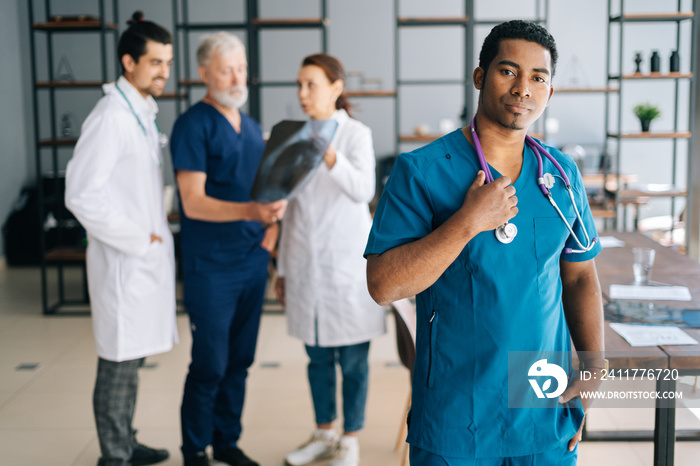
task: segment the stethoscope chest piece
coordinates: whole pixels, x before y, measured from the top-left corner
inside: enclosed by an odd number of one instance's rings
[[[498,241],[504,244],[512,243],[517,234],[517,228],[515,224],[510,223],[506,223],[498,227],[495,231],[495,235]]]

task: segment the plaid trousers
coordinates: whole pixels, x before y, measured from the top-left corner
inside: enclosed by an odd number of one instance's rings
[[[136,442],[135,437],[135,431],[132,426],[138,385],[138,376],[137,369],[142,366],[145,358],[116,362],[98,358],[97,376],[93,396],[93,407],[101,454],[98,466],[129,466],[132,452]]]

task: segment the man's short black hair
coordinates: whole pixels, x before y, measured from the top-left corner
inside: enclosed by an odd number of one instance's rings
[[[536,43],[549,50],[551,59],[552,76],[554,77],[558,55],[555,41],[552,35],[543,27],[532,22],[520,20],[512,20],[498,25],[493,28],[485,39],[479,57],[479,65],[486,73],[490,64],[499,52],[500,42],[505,39],[521,39]]]
[[[143,19],[144,15],[142,11],[136,11],[127,22],[129,26],[122,34],[119,40],[117,51],[120,63],[124,55],[129,54],[137,64],[140,57],[146,53],[146,44],[148,40],[167,45],[172,43],[172,39],[171,35],[166,29],[155,23]],[[122,72],[124,71],[122,64]]]

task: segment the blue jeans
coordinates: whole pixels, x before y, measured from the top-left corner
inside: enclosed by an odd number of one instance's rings
[[[336,401],[336,362],[340,365],[342,373],[342,384],[344,431],[349,433],[361,430],[364,424],[365,408],[367,395],[369,371],[368,357],[370,341],[354,345],[337,347],[322,347],[306,345],[306,350],[310,360],[308,367],[308,375],[314,407],[317,425],[329,424],[337,418]]]

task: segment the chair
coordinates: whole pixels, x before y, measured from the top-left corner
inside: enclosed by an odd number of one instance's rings
[[[412,373],[416,355],[415,339],[416,327],[416,314],[415,305],[407,298],[393,302],[390,306],[395,320],[397,348],[401,362],[409,371],[412,379]],[[397,451],[403,444],[402,466],[409,466],[409,449],[405,441],[407,433],[407,417],[411,404],[411,394],[409,393],[408,399],[394,450]]]

